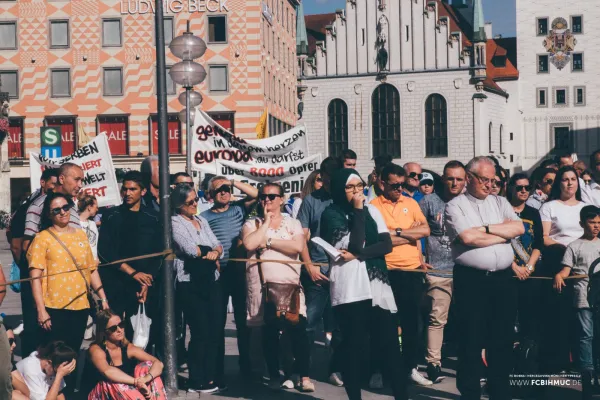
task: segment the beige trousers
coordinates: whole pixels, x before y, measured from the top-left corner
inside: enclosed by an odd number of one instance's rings
[[[426,294],[430,307],[427,341],[427,352],[426,359],[427,363],[441,366],[441,352],[443,341],[444,328],[447,323],[448,319],[449,310],[452,298],[453,282],[453,278],[445,278],[427,275],[427,281],[428,285]]]

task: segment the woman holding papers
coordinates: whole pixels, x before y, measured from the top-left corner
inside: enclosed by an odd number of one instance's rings
[[[379,344],[379,348],[372,348],[371,351],[381,355],[384,365],[381,369],[392,387],[395,399],[407,399],[406,380],[397,335],[397,325],[395,315],[397,309],[389,282],[384,255],[392,251],[391,237],[381,214],[376,208],[365,204],[365,197],[363,191],[365,185],[358,172],[352,169],[340,169],[331,178],[331,195],[334,202],[324,210],[321,221],[321,238],[341,252],[341,258],[331,261],[330,283],[331,300],[336,319],[342,332],[343,341],[341,352],[345,358],[342,372],[348,397],[350,400],[361,399],[361,362],[367,358],[363,353],[368,346],[370,334],[378,336],[370,342]]]

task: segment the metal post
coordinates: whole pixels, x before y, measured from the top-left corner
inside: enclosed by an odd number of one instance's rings
[[[192,166],[191,168],[192,160],[192,152],[191,148],[192,142],[192,138],[190,134],[190,127],[191,123],[190,118],[190,92],[191,88],[186,87],[186,120],[185,118],[186,124],[186,143],[187,148],[186,153],[186,171],[188,175],[192,176]]]
[[[157,90],[159,150],[160,211],[163,228],[163,242],[165,250],[172,250],[169,188],[170,182],[168,146],[167,100],[165,51],[163,13],[163,0],[155,0],[156,55],[158,92]],[[177,377],[177,364],[175,346],[176,337],[174,315],[174,300],[173,259],[166,259],[163,263],[161,274],[162,286],[161,300],[164,318],[162,326],[158,323],[153,329],[163,329],[163,362],[165,366],[163,373],[165,387],[170,396],[178,394]]]

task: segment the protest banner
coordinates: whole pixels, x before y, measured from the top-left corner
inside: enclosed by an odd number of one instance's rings
[[[192,148],[192,169],[202,172],[223,175],[259,186],[267,182],[278,182],[283,185],[286,193],[296,193],[301,191],[304,182],[310,173],[319,167],[321,155],[309,156],[307,134],[305,126],[299,126],[279,135],[262,139],[247,140],[236,136],[219,125],[209,116],[201,110],[197,110],[193,129]]]
[[[48,168],[57,168],[68,161],[78,165],[83,169],[84,173],[83,187],[82,191],[88,194],[96,196],[99,207],[121,205],[121,198],[110,151],[107,138],[105,134],[101,133],[91,141],[77,150],[72,154],[65,157],[57,158],[49,158],[40,154],[30,153],[30,175],[32,191],[38,189],[41,176],[43,169]]]
[[[257,167],[252,165],[240,164],[228,161],[219,161],[216,163],[217,167],[214,173],[244,182],[260,188],[266,183],[271,182],[277,182],[281,184],[284,190],[285,194],[297,193],[301,192],[305,182],[309,175],[314,171],[319,169],[322,155],[318,154],[305,159],[302,163],[282,164],[276,167],[275,166]]]

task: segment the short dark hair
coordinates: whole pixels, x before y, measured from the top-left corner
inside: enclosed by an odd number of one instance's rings
[[[53,225],[51,220],[50,211],[50,206],[53,201],[58,198],[63,198],[71,207],[74,205],[73,200],[69,197],[59,192],[51,192],[47,194],[47,195],[44,201],[42,212],[40,218],[40,231],[45,230],[49,228]]]
[[[549,168],[550,165],[556,165],[557,163],[558,162],[554,159],[545,159],[547,160],[543,160],[540,164],[540,168]],[[551,169],[553,169],[552,167]]]
[[[322,161],[320,168],[321,173],[330,176],[336,171],[342,168],[343,164],[341,160],[337,157],[327,157],[326,159]]]
[[[342,152],[342,160],[351,159],[357,159],[357,155],[354,151],[350,149],[347,149]]]
[[[70,362],[77,358],[77,353],[63,342],[61,341],[54,341],[49,343],[45,346],[38,348],[37,358],[41,360],[49,360],[55,369],[59,367],[62,363],[66,362]]]
[[[538,167],[540,168],[535,169],[531,175],[531,181],[530,183],[536,188],[541,185],[542,181],[544,177],[545,176],[550,173],[554,174],[558,173],[556,172],[558,171],[552,168],[546,168]]]
[[[179,177],[187,177],[193,179],[188,173],[184,172],[180,172],[173,174],[171,177],[171,184],[175,184],[175,183]]]
[[[55,168],[47,168],[42,172],[41,179],[42,180],[46,182],[48,181],[53,177],[54,177],[58,179],[59,173],[59,169]]]
[[[406,172],[404,168],[398,165],[393,163],[389,163],[382,169],[380,179],[383,181],[387,182],[387,179],[388,181],[390,175],[396,175],[400,177],[404,177],[406,176]]]
[[[138,171],[128,171],[123,177],[123,184],[127,181],[133,182],[137,184],[142,190],[147,188],[146,187],[142,173]]]
[[[461,162],[457,160],[452,160],[445,164],[445,165],[443,169],[443,174],[445,174],[446,170],[449,169],[455,169],[459,168],[465,170],[465,165]]]
[[[597,207],[592,205],[588,205],[584,207],[583,207],[580,212],[580,222],[584,222],[588,220],[593,219],[599,216],[600,216],[600,208]]]
[[[512,176],[509,181],[507,185],[507,191],[506,196],[508,201],[511,202],[513,198],[513,190],[515,187],[518,180],[526,179],[528,180],[530,185],[531,185],[531,181],[526,173],[517,173]],[[533,187],[531,191],[530,189],[530,194],[533,189]]]
[[[568,152],[559,152],[555,157],[554,159],[556,163],[560,164],[560,160],[564,158],[572,158],[572,154]]]
[[[379,167],[379,170],[383,169],[386,165],[392,162],[392,158],[391,155],[380,155],[373,158],[375,166],[376,171]]]
[[[284,196],[284,190],[282,185],[278,183],[274,182],[268,182],[270,183],[266,183],[260,190],[260,193],[264,193],[265,189],[269,187],[274,187],[278,189],[279,193],[279,195]]]

